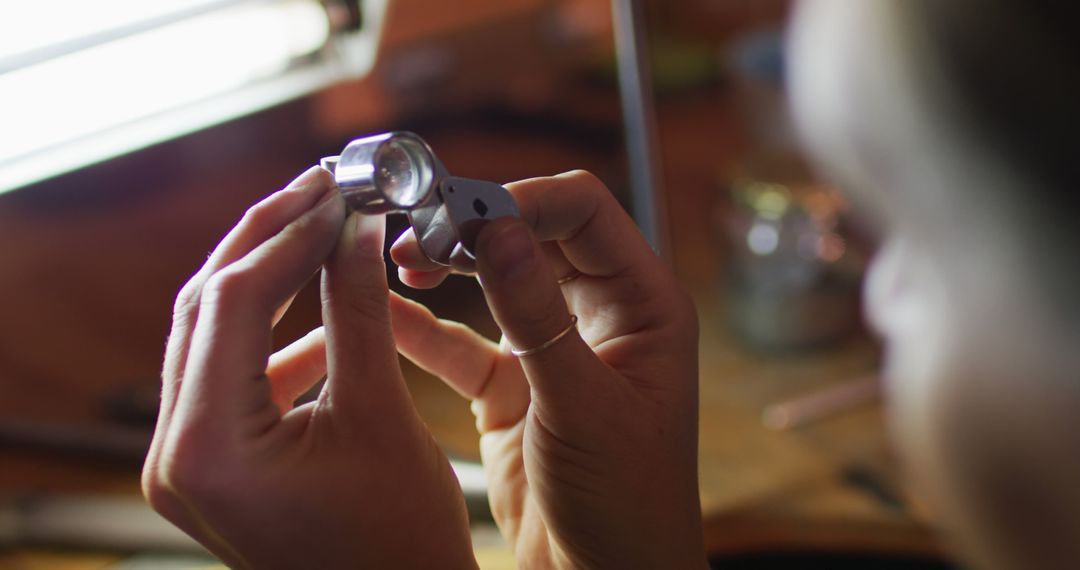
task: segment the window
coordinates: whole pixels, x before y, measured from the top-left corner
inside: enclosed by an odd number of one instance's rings
[[[55,2],[24,2],[0,15],[0,192],[12,189],[304,95],[345,77],[361,75],[372,67],[384,0],[364,3],[363,18],[356,4],[296,0],[116,0],[63,0]]]

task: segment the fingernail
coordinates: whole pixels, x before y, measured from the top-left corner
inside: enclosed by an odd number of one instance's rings
[[[392,252],[396,248],[402,247],[406,243],[413,240],[413,232],[412,228],[407,227],[394,241],[390,248]]]
[[[389,249],[389,253],[392,260],[400,266],[414,266],[425,262],[427,260],[420,251],[418,246],[408,247],[407,244],[415,241],[413,228],[408,228],[398,236]]]
[[[535,249],[532,238],[524,223],[519,220],[513,219],[498,227],[490,228],[495,233],[488,235],[484,235],[479,244],[481,261],[486,263],[497,276],[504,279],[513,277],[529,270],[533,263],[535,254]]]
[[[319,166],[312,166],[305,171],[288,185],[285,190],[291,192],[309,193],[314,196],[329,192],[330,187],[327,183],[326,177]],[[322,204],[321,200],[315,204]]]

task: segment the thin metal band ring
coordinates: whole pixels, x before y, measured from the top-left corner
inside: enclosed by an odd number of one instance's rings
[[[570,317],[570,324],[564,329],[550,339],[538,346],[526,349],[511,349],[511,353],[518,357],[530,356],[538,353],[550,347],[575,329],[578,321],[577,316],[572,314]]]
[[[560,286],[561,285],[568,283],[576,279],[582,275],[579,271],[574,271],[569,274],[558,279],[557,282]]]

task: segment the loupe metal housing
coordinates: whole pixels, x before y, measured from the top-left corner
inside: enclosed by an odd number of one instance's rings
[[[451,176],[424,140],[414,133],[399,131],[352,140],[339,155],[321,159],[321,166],[333,173],[338,188],[350,208],[368,214],[404,212],[415,232],[421,249],[426,256],[437,263],[449,266],[452,258],[462,252],[475,259],[474,247],[476,236],[487,221],[506,216],[519,216],[518,208],[509,192],[497,183]]]

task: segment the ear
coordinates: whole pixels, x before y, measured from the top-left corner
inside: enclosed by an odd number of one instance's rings
[[[926,301],[920,293],[920,281],[925,279],[928,269],[926,259],[919,259],[910,241],[894,234],[887,238],[871,262],[864,283],[864,310],[870,325],[885,339],[893,338],[916,325]]]

